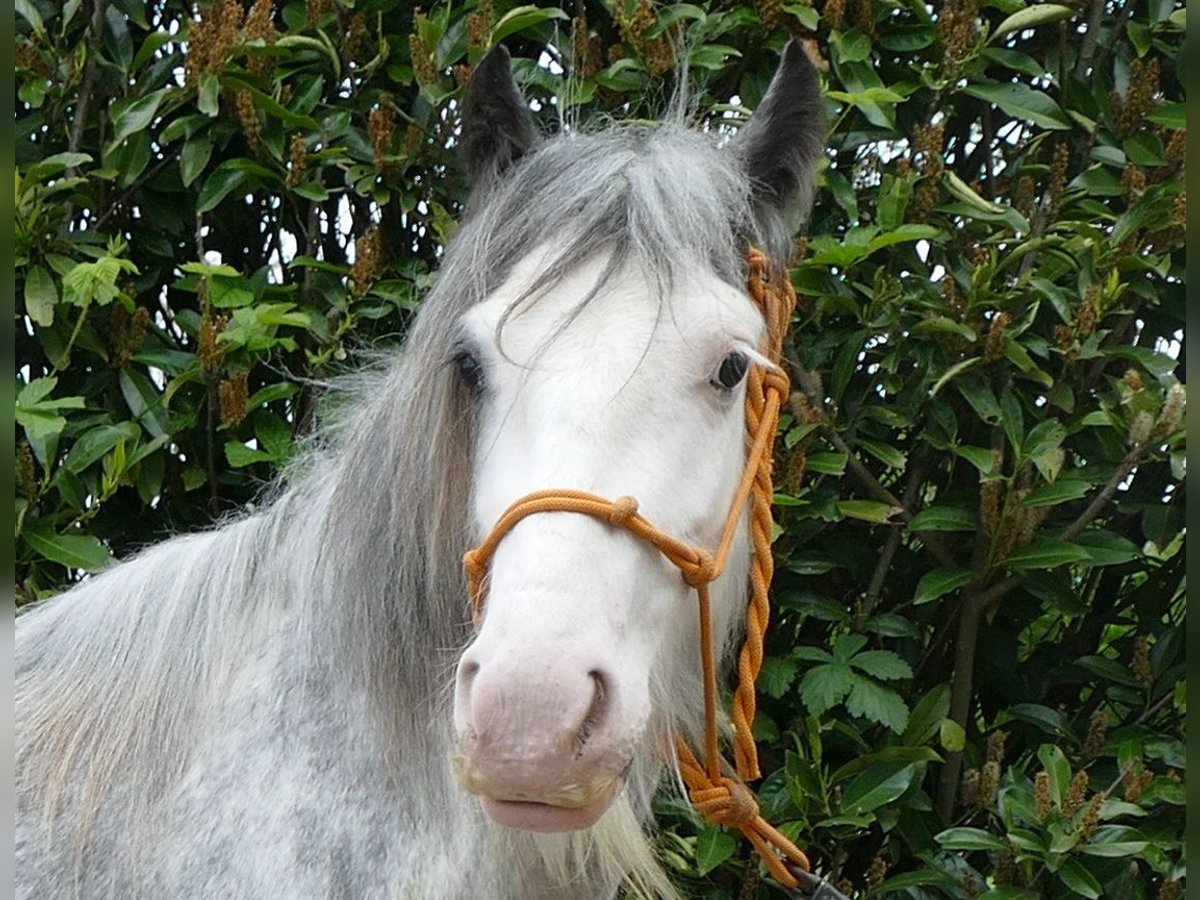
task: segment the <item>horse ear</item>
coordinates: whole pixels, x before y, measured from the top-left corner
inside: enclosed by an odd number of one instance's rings
[[[826,129],[825,113],[817,70],[802,47],[793,40],[785,48],[780,64],[763,100],[736,137],[733,145],[741,155],[749,177],[760,228],[776,221],[792,227],[807,216],[811,204],[813,176],[822,153]]]
[[[509,52],[498,44],[475,66],[465,91],[462,113],[461,151],[471,185],[471,207],[494,186],[507,169],[537,142],[537,135],[529,108],[512,78]]]

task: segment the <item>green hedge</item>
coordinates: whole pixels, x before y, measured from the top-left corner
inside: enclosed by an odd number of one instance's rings
[[[788,36],[807,41],[823,62],[832,127],[816,210],[792,274],[802,298],[789,353],[796,388],[779,441],[777,616],[761,685],[765,808],[847,892],[864,897],[1181,897],[1183,818],[1183,263],[1183,7],[1168,0],[1027,5],[1021,0],[925,2],[856,0],[677,3],[613,0],[541,8],[483,1],[416,12],[395,0],[202,3],[198,19],[182,0],[17,0],[17,602],[32,601],[167,534],[201,527],[253,500],[313,423],[316,383],[351,366],[357,353],[398,340],[431,280],[465,193],[451,148],[458,98],[473,61],[502,39],[542,122],[654,116],[669,95],[684,45],[700,118],[726,121],[757,105]],[[740,843],[664,800],[660,849],[689,897],[774,897]]]

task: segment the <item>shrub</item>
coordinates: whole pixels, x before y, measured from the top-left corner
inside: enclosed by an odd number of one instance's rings
[[[763,807],[847,893],[865,897],[1170,897],[1182,894],[1183,784],[1183,308],[1183,5],[1164,0],[1073,6],[956,0],[936,6],[859,1],[654,4],[638,0],[539,8],[484,1],[419,11],[384,0],[186,4],[17,2],[17,602],[42,597],[133,549],[250,503],[312,424],[317,385],[361,350],[402,336],[465,198],[452,147],[461,85],[488,46],[503,39],[542,122],[649,117],[662,108],[685,46],[699,119],[728,127],[759,102],[785,39],[805,40],[822,62],[832,123],[829,154],[808,236],[798,244],[793,279],[802,296],[789,353],[795,391],[778,440],[777,612],[762,679]],[[662,801],[660,850],[692,897],[779,897],[733,837]]]

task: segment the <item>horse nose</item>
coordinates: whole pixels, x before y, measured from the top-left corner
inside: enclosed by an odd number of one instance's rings
[[[579,758],[597,751],[596,740],[602,737],[612,710],[614,680],[605,667],[580,665],[567,658],[523,658],[497,659],[486,663],[470,651],[461,660],[457,671],[455,704],[460,734],[470,751],[479,757],[496,756],[533,763],[539,760],[549,762],[560,757]]]

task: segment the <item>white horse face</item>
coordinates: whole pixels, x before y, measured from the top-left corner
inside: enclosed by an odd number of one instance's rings
[[[473,522],[480,540],[512,502],[537,489],[579,489],[608,497],[633,496],[646,519],[680,539],[715,551],[745,459],[743,378],[763,332],[763,320],[745,292],[720,281],[702,263],[686,267],[665,298],[637,272],[620,272],[580,310],[579,305],[606,262],[596,258],[546,294],[521,303],[501,320],[539,270],[540,253],[519,263],[506,285],[464,317],[456,364],[475,395],[479,420],[474,457]],[[459,747],[454,760],[456,776],[502,825],[558,832],[591,826],[618,795],[635,752],[668,753],[664,737],[672,710],[655,708],[653,685],[674,696],[696,697],[700,688],[696,595],[657,550],[622,529],[582,514],[546,512],[525,518],[502,540],[492,561],[484,617],[458,668],[454,715]],[[728,570],[713,588],[717,633],[722,635],[745,592],[747,553],[741,537]]]

